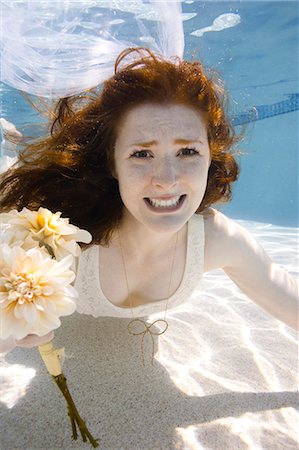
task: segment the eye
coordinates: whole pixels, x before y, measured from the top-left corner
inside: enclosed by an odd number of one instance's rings
[[[139,151],[135,151],[129,156],[131,157],[139,159],[143,159],[150,158],[151,156],[150,152],[146,150],[137,150]]]
[[[179,156],[192,156],[197,155],[199,154],[199,150],[198,152],[195,148],[184,147],[186,148],[182,148],[179,152]]]

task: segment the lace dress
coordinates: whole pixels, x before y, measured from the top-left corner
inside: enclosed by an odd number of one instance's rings
[[[101,288],[99,273],[99,261],[100,245],[95,245],[83,251],[79,259],[75,287],[79,293],[79,297],[77,301],[77,311],[82,314],[87,314],[96,317],[103,316],[125,318],[132,318],[132,313],[131,308],[126,308],[112,304],[105,296]],[[172,309],[180,305],[188,299],[197,287],[202,277],[204,266],[204,220],[202,215],[195,215],[188,221],[186,263],[183,277],[179,287],[169,298],[168,305],[168,310]],[[164,312],[167,299],[133,307],[134,317],[144,317],[156,313]]]

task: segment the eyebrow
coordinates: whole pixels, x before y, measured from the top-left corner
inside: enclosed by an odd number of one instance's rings
[[[189,139],[178,138],[178,139],[173,140],[174,144],[179,144],[183,145],[191,143],[199,143],[203,144],[203,142],[201,140],[197,139],[187,140]],[[158,141],[154,140],[146,142],[139,142],[131,144],[130,146],[134,146],[145,147],[147,148],[152,146],[154,145],[158,145]]]

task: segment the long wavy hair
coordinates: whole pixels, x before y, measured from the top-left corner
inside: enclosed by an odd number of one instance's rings
[[[212,160],[209,169],[207,187],[204,197],[196,212],[201,213],[214,203],[228,201],[231,197],[231,184],[237,179],[239,171],[233,152],[233,146],[238,139],[226,115],[226,94],[218,78],[212,72],[207,75],[199,62],[190,62],[176,58],[172,60],[166,60],[147,49],[141,47],[125,49],[118,57],[115,64],[115,74],[103,84],[101,91],[98,87],[75,96],[59,99],[52,113],[52,120],[49,135],[29,142],[19,153],[19,163],[0,176],[0,211],[7,211],[13,208],[20,210],[24,207],[34,210],[42,206],[55,212],[61,211],[63,217],[69,217],[72,223],[89,231],[93,236],[92,243],[107,244],[113,231],[121,219],[122,215],[123,205],[119,192],[117,180],[112,176],[114,161],[114,146],[117,134],[117,126],[128,109],[146,102],[163,103],[179,103],[191,106],[197,110],[205,113],[209,146]],[[137,57],[125,64],[125,60],[128,55]]]

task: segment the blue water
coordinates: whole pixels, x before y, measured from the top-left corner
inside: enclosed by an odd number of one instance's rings
[[[298,92],[298,39],[299,7],[297,1],[196,1],[183,3],[183,13],[196,13],[195,17],[184,21],[185,39],[185,57],[200,59],[206,67],[215,68],[223,79],[230,96],[229,112],[235,122],[237,131],[245,127],[244,140],[238,145],[243,155],[238,157],[241,167],[241,175],[233,190],[233,201],[228,205],[224,205],[220,208],[232,217],[287,226],[298,226]],[[37,120],[36,114],[17,90],[0,83],[2,116],[16,124],[20,131],[28,131],[25,126]],[[204,33],[202,37],[190,36],[191,32],[210,25],[217,16],[228,13],[239,14],[242,22],[235,26],[221,31]]]

